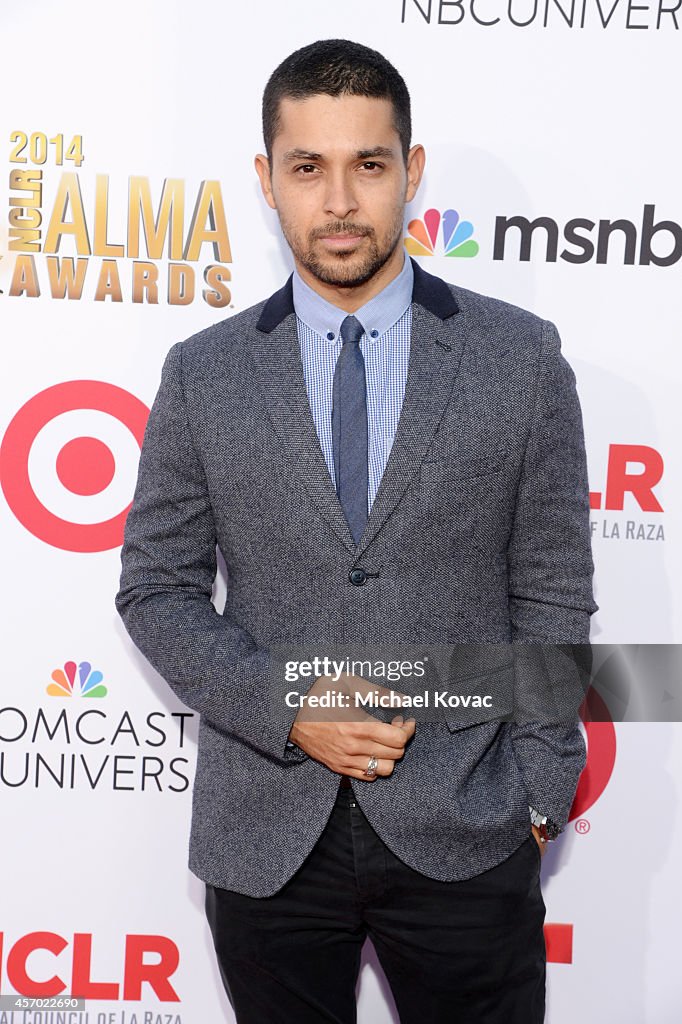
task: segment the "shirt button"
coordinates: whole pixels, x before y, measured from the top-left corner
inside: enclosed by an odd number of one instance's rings
[[[375,329],[370,332],[372,338],[377,338],[379,334],[378,330]]]
[[[335,338],[335,334],[332,332],[328,332],[326,336],[329,341],[333,341]]]

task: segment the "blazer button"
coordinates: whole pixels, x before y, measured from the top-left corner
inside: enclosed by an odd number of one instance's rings
[[[349,574],[349,581],[355,586],[361,586],[366,582],[367,574],[365,570],[359,566],[351,570]]]

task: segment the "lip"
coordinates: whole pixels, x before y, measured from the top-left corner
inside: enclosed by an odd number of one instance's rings
[[[321,236],[320,240],[330,247],[332,248],[339,249],[346,248],[355,245],[365,237],[364,235],[333,235],[329,236]]]

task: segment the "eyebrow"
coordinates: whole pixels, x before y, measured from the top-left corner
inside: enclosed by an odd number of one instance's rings
[[[395,157],[395,151],[389,147],[379,146],[356,151],[354,159],[368,160],[376,157],[380,157],[390,159]],[[282,158],[284,162],[291,162],[303,159],[303,160],[320,161],[325,159],[322,154],[301,149],[293,149],[285,153]]]

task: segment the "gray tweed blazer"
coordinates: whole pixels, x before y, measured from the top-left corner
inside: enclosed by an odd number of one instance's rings
[[[516,653],[552,645],[587,645],[593,611],[588,488],[582,421],[573,372],[562,354],[555,324],[514,305],[441,281],[414,263],[413,321],[406,391],[395,440],[360,544],[352,540],[319,443],[304,380],[290,280],[269,299],[170,347],[144,436],[136,489],[126,524],[116,607],[132,640],[181,701],[201,715],[189,845],[189,869],[206,882],[260,898],[276,893],[301,865],[326,827],[340,777],[286,741],[298,708],[274,707],[272,651],[279,645],[385,646],[466,645],[504,653],[489,662],[465,658],[456,684],[505,679],[521,694],[538,672]],[[358,802],[379,836],[406,864],[437,880],[470,878],[504,860],[530,835],[529,803],[564,826],[586,756],[579,725],[502,719],[498,707],[465,718],[449,708],[419,724],[391,777],[352,782]],[[227,597],[222,614],[212,604],[218,545],[227,567]],[[389,722],[396,709],[376,715]]]

